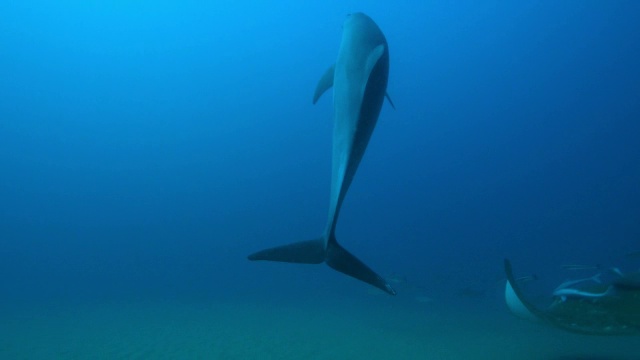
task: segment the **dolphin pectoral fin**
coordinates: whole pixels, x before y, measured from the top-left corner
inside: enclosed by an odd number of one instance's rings
[[[321,78],[316,87],[313,99],[313,104],[317,104],[316,103],[323,93],[333,86],[335,64],[327,69]]]
[[[317,264],[322,263],[325,258],[324,238],[315,239],[316,240],[303,241],[281,246],[265,249],[252,254],[248,256],[248,259],[253,261],[262,260],[294,263]]]
[[[385,92],[385,96],[388,101],[393,109],[395,110],[396,109],[394,104],[389,95],[388,92]]]
[[[326,257],[325,262],[332,268],[347,275],[372,285],[392,295],[396,295],[396,291],[391,287],[389,283],[371,269],[365,264],[337,243],[336,238],[331,238],[328,243],[326,253]]]

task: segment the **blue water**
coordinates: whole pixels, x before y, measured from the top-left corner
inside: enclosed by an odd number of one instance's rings
[[[245,256],[262,248],[318,237],[325,226],[329,191],[332,115],[330,93],[314,105],[310,104],[316,82],[337,56],[342,23],[349,12],[364,11],[376,21],[388,39],[391,60],[388,91],[398,110],[385,104],[369,147],[345,202],[336,233],[340,243],[385,277],[397,273],[438,301],[477,301],[466,289],[476,290],[485,307],[503,311],[500,295],[503,258],[509,257],[520,274],[537,273],[541,293],[575,275],[561,269],[562,263],[595,264],[637,270],[640,260],[624,254],[640,250],[640,1],[455,2],[275,1],[164,2],[4,1],[0,9],[0,304],[90,303],[101,300],[195,298],[205,301],[271,295],[277,298],[296,298],[311,293],[321,296],[361,296],[370,287],[322,266],[248,262]]]

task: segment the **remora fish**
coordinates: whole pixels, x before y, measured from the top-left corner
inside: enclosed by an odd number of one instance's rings
[[[531,275],[523,276],[515,279],[515,281],[521,284],[522,284],[538,280],[538,279],[537,275],[533,274]]]
[[[264,260],[297,263],[317,264],[324,262],[335,270],[375,286],[392,295],[397,294],[389,283],[341,246],[337,241],[335,235],[336,224],[343,201],[365,151],[377,121],[385,96],[390,100],[386,94],[389,66],[389,53],[386,38],[373,20],[363,13],[354,13],[348,17],[344,24],[341,44],[336,63],[324,74],[316,88],[313,100],[314,104],[324,92],[333,86],[334,118],[332,169],[330,204],[328,220],[324,234],[320,238],[262,250],[249,256],[249,260]]]
[[[597,270],[601,269],[601,265],[592,265],[572,264],[566,264],[562,265],[562,269],[575,271],[580,270]]]

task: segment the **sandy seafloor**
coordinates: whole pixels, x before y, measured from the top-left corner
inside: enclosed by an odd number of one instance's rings
[[[223,300],[199,299],[68,301],[2,306],[0,333],[0,359],[518,359],[595,360],[640,359],[640,337],[596,337],[571,334],[515,318],[500,306],[486,306],[486,301],[453,304],[419,299],[415,301],[382,295],[373,295],[357,298],[312,295],[306,298],[289,299],[285,296],[266,298],[251,296]]]

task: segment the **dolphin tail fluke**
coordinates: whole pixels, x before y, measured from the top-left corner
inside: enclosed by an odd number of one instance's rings
[[[321,238],[307,241],[303,241],[281,246],[265,249],[252,254],[248,256],[248,259],[253,261],[258,260],[263,260],[283,262],[296,263],[317,264],[322,263],[325,259],[325,255],[324,240]]]
[[[325,262],[332,268],[347,275],[367,283],[380,289],[392,295],[396,295],[396,291],[381,277],[360,260],[350,253],[339,244],[337,242],[333,236],[328,240]]]

